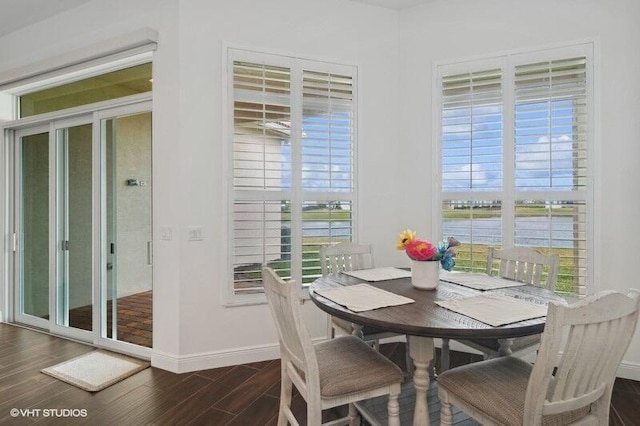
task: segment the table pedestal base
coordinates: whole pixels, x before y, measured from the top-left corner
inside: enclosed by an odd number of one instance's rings
[[[385,426],[388,424],[387,417],[387,404],[388,400],[387,396],[383,396],[355,403],[362,416],[371,426]],[[400,399],[400,420],[402,425],[411,425],[414,418],[415,394],[415,387],[412,380],[408,379],[402,385],[402,391]],[[437,380],[431,380],[430,382],[427,399],[430,416],[431,426],[440,426],[440,404],[437,393]],[[471,419],[464,413],[460,411],[457,407],[452,406],[453,418],[453,424],[459,426],[481,426],[479,423]]]
[[[429,372],[429,366],[434,354],[434,343],[433,338],[417,336],[406,336],[409,340],[409,345],[410,355],[414,364],[414,374],[413,379],[415,390],[415,405],[413,423],[414,426],[426,426],[430,425],[427,395],[429,388],[430,379]]]

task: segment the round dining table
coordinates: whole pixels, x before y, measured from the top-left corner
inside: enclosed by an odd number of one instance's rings
[[[507,343],[513,338],[537,334],[543,331],[545,323],[545,317],[536,318],[496,327],[439,306],[434,302],[478,295],[484,293],[495,293],[545,305],[551,300],[566,303],[560,296],[546,289],[529,285],[482,291],[441,280],[435,290],[423,290],[413,287],[410,278],[403,278],[372,282],[366,284],[415,300],[411,303],[360,312],[354,312],[318,294],[320,290],[364,283],[361,279],[342,273],[338,273],[319,278],[309,286],[309,295],[314,304],[328,314],[348,321],[355,325],[353,333],[362,337],[362,326],[368,326],[383,330],[407,335],[409,352],[414,364],[413,380],[416,396],[413,421],[413,425],[430,425],[426,392],[430,385],[429,366],[434,354],[434,338],[453,339],[499,339]]]

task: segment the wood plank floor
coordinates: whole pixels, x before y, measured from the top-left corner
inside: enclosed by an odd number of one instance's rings
[[[152,291],[150,290],[123,297],[117,299],[117,340],[151,348],[152,346]],[[71,327],[92,331],[93,304],[76,308],[69,310],[69,323]],[[107,336],[112,337],[112,300],[108,300],[106,309],[107,315]]]
[[[89,351],[92,347],[14,326],[0,323],[0,423],[14,425],[30,424],[47,425],[242,425],[275,425],[277,420],[280,368],[278,360],[226,367],[182,374],[176,374],[153,368],[149,368],[123,381],[96,393],[90,393],[40,373],[41,369]],[[618,379],[614,389],[610,425],[634,426],[640,425],[640,382]],[[404,362],[404,343],[382,344],[382,352],[401,366]],[[293,399],[296,416],[304,423],[306,405],[302,398],[297,394]],[[468,362],[471,356],[467,354],[452,353],[452,364]],[[342,409],[324,412],[326,420],[336,417]],[[18,416],[12,416],[12,409],[17,409]]]

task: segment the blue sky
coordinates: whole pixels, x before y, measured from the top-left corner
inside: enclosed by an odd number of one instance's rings
[[[573,183],[574,168],[573,137],[574,119],[573,102],[569,100],[546,103],[530,103],[517,105],[515,117],[516,175],[516,185],[519,190],[571,190]],[[454,191],[500,191],[502,187],[503,130],[501,105],[496,104],[469,108],[458,108],[443,111],[443,183],[445,190]]]
[[[351,189],[351,180],[353,171],[352,162],[352,121],[350,113],[339,113],[327,116],[303,116],[302,161],[302,178],[304,190],[319,191],[346,192]],[[291,164],[291,146],[288,140],[282,140],[282,163]],[[291,170],[287,167],[282,173],[283,184],[287,189],[291,184]]]

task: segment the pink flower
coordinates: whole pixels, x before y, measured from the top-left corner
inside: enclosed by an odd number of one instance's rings
[[[436,246],[429,242],[430,241],[414,239],[407,244],[405,250],[408,256],[412,259],[418,261],[426,261],[431,260],[438,251]]]

